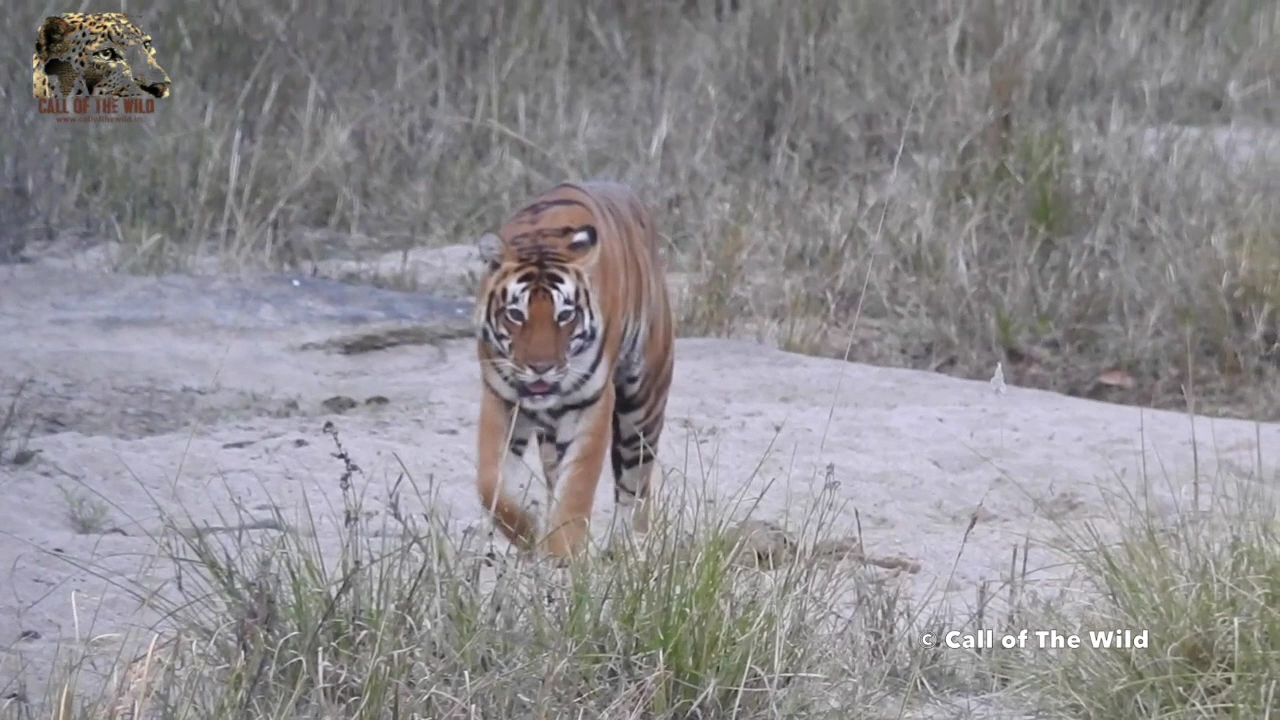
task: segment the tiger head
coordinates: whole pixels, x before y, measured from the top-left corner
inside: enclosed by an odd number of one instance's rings
[[[531,206],[497,232],[486,233],[479,240],[480,255],[490,270],[482,284],[477,319],[481,354],[491,386],[504,397],[532,410],[551,408],[585,387],[600,363],[600,312],[589,277],[599,255],[597,230],[582,204],[552,202],[549,207]]]

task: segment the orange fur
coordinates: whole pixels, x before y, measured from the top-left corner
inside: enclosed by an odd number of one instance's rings
[[[504,491],[504,480],[516,470],[529,441],[537,440],[544,473],[553,492],[562,484],[545,541],[547,553],[562,558],[581,552],[586,543],[596,487],[607,456],[613,463],[616,505],[638,533],[647,530],[649,485],[673,370],[673,322],[654,220],[632,189],[614,182],[565,183],[534,199],[497,230],[482,237],[479,245],[490,270],[480,289],[477,306],[478,352],[484,386],[479,423],[477,488],[481,502],[490,511],[499,530],[511,541],[526,546],[536,541],[536,519]]]

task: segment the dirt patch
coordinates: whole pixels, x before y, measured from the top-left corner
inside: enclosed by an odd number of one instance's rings
[[[67,373],[59,377],[49,375],[18,378],[0,371],[0,393],[7,387],[21,393],[17,400],[21,409],[18,430],[29,438],[67,432],[132,439],[260,416],[282,418],[302,413],[303,409],[297,398],[240,391],[215,387],[164,387],[135,383],[112,384],[109,378],[98,378],[96,382],[83,383],[84,374]]]
[[[0,303],[9,310],[0,321],[0,334],[22,344],[22,351],[0,355],[0,389],[9,388],[9,397],[17,396],[24,411],[24,432],[34,436],[69,432],[131,439],[258,417],[281,418],[331,413],[324,401],[338,390],[326,393],[323,379],[317,379],[313,390],[299,394],[289,359],[296,351],[273,352],[281,332],[300,341],[292,347],[355,354],[407,344],[435,344],[470,334],[470,302],[361,286],[318,278],[283,275],[228,277],[175,276],[144,278],[78,270],[63,265],[33,264],[0,268]],[[265,361],[261,374],[221,373],[224,364],[236,365],[255,356]],[[323,339],[307,341],[309,333]]]

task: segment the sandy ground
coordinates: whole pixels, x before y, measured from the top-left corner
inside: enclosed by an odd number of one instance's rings
[[[173,576],[162,564],[139,570],[156,551],[147,534],[160,531],[159,507],[185,507],[195,523],[223,524],[236,505],[265,518],[273,505],[293,517],[306,502],[323,521],[315,533],[332,533],[340,470],[322,426],[331,419],[362,468],[370,499],[384,498],[403,465],[420,481],[434,479],[438,501],[461,529],[484,522],[472,485],[479,376],[467,330],[471,305],[464,297],[413,295],[306,278],[127,277],[43,262],[0,267],[0,401],[28,379],[20,403],[35,458],[0,468],[0,696],[15,693],[19,676],[37,698],[55,652],[100,645],[107,656],[118,630],[139,621],[138,603],[104,581],[101,574],[160,585]],[[803,357],[743,342],[685,338],[678,341],[676,373],[661,456],[670,477],[711,485],[720,497],[761,498],[755,517],[783,522],[802,513],[824,485],[850,504],[837,523],[851,533],[857,510],[868,553],[915,559],[921,570],[911,579],[922,591],[947,584],[945,595],[973,599],[976,585],[1006,573],[1012,546],[1030,537],[1042,547],[1054,544],[1053,520],[1108,519],[1107,497],[1141,489],[1142,453],[1149,468],[1151,507],[1162,517],[1191,509],[1192,431],[1188,416],[1120,406],[930,374]],[[1280,447],[1280,427],[1202,418],[1195,422],[1202,474],[1201,505],[1232,482],[1275,485],[1274,449]],[[68,518],[68,493],[97,493],[111,502],[109,516],[98,532],[79,534]],[[607,476],[599,485],[596,532],[606,528],[612,500]],[[368,337],[395,337],[397,333],[423,341],[375,350]],[[363,353],[340,353],[342,339],[366,332]],[[1050,551],[1032,549],[1031,568],[1050,562]],[[976,511],[978,521],[960,558],[961,539]],[[1258,436],[1264,448],[1262,484],[1256,471]]]

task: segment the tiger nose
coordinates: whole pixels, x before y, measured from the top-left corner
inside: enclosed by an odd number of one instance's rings
[[[556,367],[556,362],[529,362],[529,368],[533,373],[541,375],[549,373]]]

